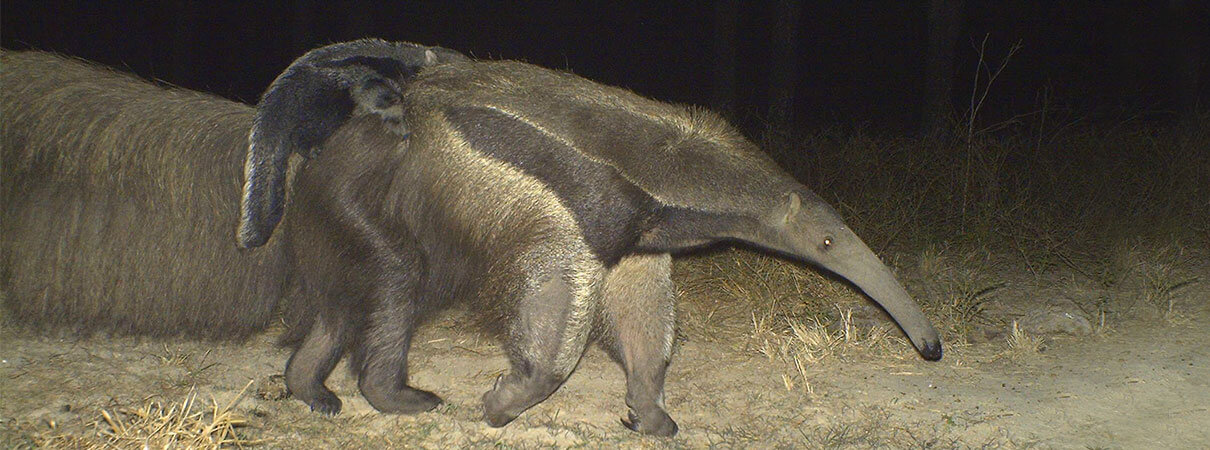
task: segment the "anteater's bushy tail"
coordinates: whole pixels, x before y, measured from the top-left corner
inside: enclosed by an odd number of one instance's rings
[[[80,331],[103,330],[156,335],[185,334],[206,337],[240,337],[269,324],[282,290],[283,271],[280,245],[250,253],[230,244],[230,229],[237,223],[243,162],[254,112],[249,106],[190,91],[159,86],[122,73],[74,59],[38,52],[4,52],[0,59],[0,208],[0,287],[15,321],[37,325],[69,325]]]

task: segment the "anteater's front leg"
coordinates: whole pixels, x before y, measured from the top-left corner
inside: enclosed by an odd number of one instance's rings
[[[592,294],[576,293],[562,270],[535,277],[536,288],[518,300],[505,344],[511,361],[511,369],[508,374],[497,379],[494,387],[483,396],[485,419],[491,426],[498,427],[506,425],[527,409],[547,398],[566,380],[583,354],[591,327],[593,304]]]
[[[606,276],[602,305],[603,330],[602,345],[623,366],[627,377],[626,403],[630,411],[623,424],[640,433],[667,436],[675,435],[678,427],[665,410],[664,397],[664,383],[674,335],[674,286],[670,278],[670,256],[666,254],[625,256]]]

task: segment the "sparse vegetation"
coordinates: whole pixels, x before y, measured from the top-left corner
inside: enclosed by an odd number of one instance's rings
[[[861,133],[848,135],[827,131],[804,135],[770,133],[763,144],[785,166],[836,205],[856,231],[894,267],[952,345],[992,329],[1013,352],[1039,348],[1042,337],[1026,335],[1005,317],[988,313],[1003,289],[1014,286],[1020,290],[1061,289],[1055,295],[1071,298],[1088,316],[1101,334],[1140,304],[1170,320],[1180,315],[1184,289],[1201,282],[1210,241],[1210,156],[1198,149],[1210,148],[1210,116],[1182,127],[1156,128],[1133,124],[1097,129],[1055,124],[1053,113],[1049,123],[1029,122],[1029,115],[990,129],[963,122],[960,140],[881,138]],[[682,335],[693,340],[733,342],[743,329],[744,347],[786,362],[788,378],[803,378],[802,365],[845,354],[839,348],[855,348],[842,310],[866,301],[844,283],[818,274],[809,267],[735,249],[690,258],[677,264],[682,292]]]
[[[852,386],[835,386],[850,365],[871,364],[890,377],[928,377],[901,332],[855,289],[808,266],[736,246],[680,257],[675,262],[680,353],[673,362],[682,375],[751,360],[771,367],[742,379],[697,378],[673,380],[669,408],[677,419],[696,424],[671,441],[634,436],[611,421],[626,408],[619,392],[566,389],[509,427],[497,431],[482,424],[478,396],[505,367],[499,350],[464,330],[459,319],[441,320],[437,338],[418,339],[417,348],[439,347],[444,362],[469,358],[473,366],[453,374],[420,358],[415,374],[442,373],[419,384],[442,392],[465,391],[434,412],[413,417],[390,417],[357,408],[355,380],[335,387],[351,410],[335,418],[318,417],[281,395],[203,406],[194,393],[177,402],[162,402],[192,385],[209,385],[231,371],[268,377],[265,367],[279,370],[285,354],[276,353],[250,367],[231,369],[230,350],[210,351],[201,343],[149,343],[105,369],[130,380],[116,390],[131,397],[115,399],[113,391],[83,400],[66,415],[44,404],[31,423],[5,419],[0,425],[0,446],[67,448],[201,448],[250,446],[270,437],[269,446],[349,447],[440,444],[475,447],[624,446],[653,448],[751,446],[1042,447],[1027,432],[1006,428],[1002,418],[1017,413],[965,405],[911,404],[910,384],[865,389],[871,394],[890,390],[890,396],[871,400],[843,397]],[[1035,364],[1070,341],[1026,332],[1013,321],[1033,306],[1068,299],[1092,322],[1096,340],[1109,340],[1136,320],[1168,327],[1189,327],[1184,312],[1203,307],[1210,239],[1210,157],[1198,150],[1210,147],[1210,127],[1204,119],[1199,127],[1167,130],[1125,125],[1107,132],[1049,125],[1043,133],[1022,123],[979,136],[973,144],[943,139],[916,140],[830,132],[772,138],[765,148],[842,212],[851,226],[892,266],[941,331],[949,347],[938,371],[964,374],[987,362],[1005,360],[1004,365]],[[6,368],[0,387],[59,383],[52,370],[86,373],[94,369],[85,357],[55,350],[42,358]],[[589,419],[562,410],[589,396],[609,412]],[[606,363],[607,369],[581,368],[571,383],[595,376],[621,385],[618,370]],[[726,361],[718,362],[690,353],[717,348]],[[97,376],[81,381],[80,391],[97,392]],[[735,406],[758,409],[736,419]],[[125,374],[136,363],[149,375]],[[888,380],[844,379],[855,383],[884,383]],[[722,398],[733,391],[745,399]],[[1154,147],[1159,156],[1141,156]]]
[[[210,406],[199,405],[196,389],[191,389],[182,400],[166,403],[151,399],[146,400],[136,407],[101,409],[89,426],[95,433],[87,435],[60,433],[56,422],[50,421],[41,429],[27,435],[30,447],[47,448],[97,449],[215,449],[227,447],[247,447],[260,445],[267,441],[240,438],[239,429],[246,427],[249,423],[235,411],[235,407],[243,398],[251,382],[230,402],[222,407],[217,400],[212,400]]]
[[[935,322],[952,341],[962,342],[980,326],[995,323],[986,313],[987,304],[997,290],[1005,286],[1007,281],[996,278],[991,253],[983,249],[968,251],[960,255],[951,255],[944,249],[939,250],[937,246],[928,246],[920,254],[917,271],[921,277],[917,284],[923,292],[921,300],[933,314]]]
[[[1180,298],[1179,291],[1198,282],[1200,278],[1187,272],[1189,261],[1184,261],[1186,251],[1178,245],[1170,245],[1161,247],[1154,252],[1152,258],[1142,262],[1138,270],[1143,289],[1142,298],[1145,303],[1160,311],[1167,320],[1174,320],[1177,316],[1176,306]]]
[[[1026,331],[1021,330],[1017,322],[1013,320],[1011,331],[1007,340],[1007,356],[1026,357],[1038,354],[1044,349],[1044,342],[1042,337],[1029,335]]]
[[[251,446],[262,442],[242,439],[238,436],[237,429],[246,425],[246,421],[235,414],[232,409],[243,397],[250,382],[232,403],[222,407],[213,399],[211,408],[198,407],[196,391],[191,391],[183,400],[166,405],[152,400],[138,408],[113,411],[101,410],[102,419],[94,423],[99,435],[106,437],[105,445],[114,448],[218,448],[226,446]]]
[[[690,339],[712,342],[738,342],[737,338],[748,335],[750,327],[757,321],[771,324],[785,318],[807,321],[817,319],[826,323],[832,310],[831,303],[838,301],[863,301],[857,293],[802,264],[788,263],[775,257],[743,249],[733,248],[700,255],[693,255],[676,260],[674,272],[679,290],[678,297],[681,303],[679,325],[681,335]]]

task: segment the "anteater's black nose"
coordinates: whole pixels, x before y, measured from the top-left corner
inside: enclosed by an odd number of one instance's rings
[[[929,342],[925,343],[924,347],[920,348],[919,352],[925,360],[934,361],[941,360],[943,352],[940,340]]]

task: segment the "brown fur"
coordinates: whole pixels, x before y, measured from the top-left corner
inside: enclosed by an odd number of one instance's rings
[[[186,335],[210,338],[243,338],[271,322],[283,287],[283,247],[278,241],[256,251],[239,251],[231,240],[230,230],[237,224],[244,158],[254,110],[248,106],[196,92],[153,85],[129,75],[70,58],[40,52],[5,52],[0,59],[0,106],[2,110],[2,215],[0,219],[0,286],[14,321],[38,327],[64,325],[84,333],[101,330],[150,335]]]

